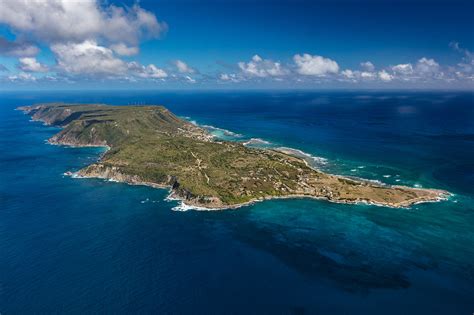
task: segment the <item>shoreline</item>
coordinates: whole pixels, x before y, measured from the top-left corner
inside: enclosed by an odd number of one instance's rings
[[[163,189],[168,190],[169,193],[165,200],[170,201],[178,201],[182,203],[175,208],[183,207],[187,209],[181,211],[193,210],[198,211],[214,211],[233,210],[252,205],[256,203],[270,200],[293,199],[309,199],[320,200],[338,204],[361,205],[369,205],[381,207],[386,207],[394,209],[408,209],[414,205],[424,203],[434,203],[448,200],[454,195],[446,191],[435,189],[427,189],[430,191],[439,193],[439,196],[435,199],[426,199],[415,201],[411,201],[406,204],[388,204],[380,203],[364,200],[357,200],[353,201],[345,200],[333,200],[326,197],[322,197],[300,194],[281,196],[269,196],[260,198],[256,198],[246,202],[232,205],[213,207],[205,207],[207,206],[186,202],[189,201],[175,194],[171,185],[141,181],[133,182],[110,177],[88,176],[78,175],[79,172],[66,172],[62,175],[78,179],[100,179],[107,181],[121,183],[133,186],[145,186],[157,189]],[[404,186],[389,186],[395,188]]]
[[[411,190],[429,191],[435,195],[430,197],[421,197],[396,203],[388,203],[372,201],[357,198],[353,200],[347,199],[335,199],[325,196],[319,196],[299,193],[286,195],[257,197],[245,202],[234,204],[213,206],[209,206],[209,203],[200,203],[192,200],[199,200],[200,196],[196,196],[196,199],[179,196],[179,191],[175,190],[172,183],[161,184],[152,182],[143,181],[136,175],[130,175],[119,173],[109,175],[106,168],[107,175],[100,176],[100,171],[96,177],[78,174],[96,163],[93,163],[76,172],[65,172],[63,175],[75,178],[94,178],[123,183],[130,185],[139,185],[162,189],[167,189],[169,193],[165,200],[178,200],[181,204],[173,208],[175,210],[183,209],[182,211],[190,210],[207,211],[227,210],[236,209],[254,204],[255,203],[275,199],[307,199],[324,200],[328,202],[343,204],[364,205],[370,205],[393,208],[410,208],[410,206],[422,203],[445,201],[453,195],[446,191],[438,189],[424,189],[409,187]],[[106,149],[100,155],[96,162],[100,162],[104,156],[111,148],[107,143],[103,143],[87,144],[61,140],[57,140],[54,136],[46,141],[48,144],[73,148],[80,148],[93,147]],[[262,150],[271,150],[279,152],[301,159],[307,167],[320,171],[309,163],[306,158],[323,161],[325,163],[326,159],[314,156],[300,150],[286,147],[277,147],[279,148],[261,149]],[[385,187],[406,189],[408,187],[398,185],[391,185],[383,183],[377,185]],[[38,121],[47,126],[53,126],[42,119],[32,117],[31,121]],[[328,174],[345,180],[356,181],[352,178],[340,175]],[[24,110],[18,108],[15,110],[20,110],[25,114],[29,114],[29,110]],[[365,179],[357,179],[361,181],[368,183],[372,181]],[[62,129],[64,128],[58,125],[58,128]],[[122,178],[116,178],[118,174]]]

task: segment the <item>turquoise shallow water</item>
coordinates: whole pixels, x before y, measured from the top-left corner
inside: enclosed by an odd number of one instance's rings
[[[0,311],[5,314],[43,312],[190,313],[381,314],[471,314],[474,308],[474,125],[473,95],[468,93],[269,93],[243,93],[61,92],[57,93],[5,93],[0,96]],[[214,130],[219,136],[238,141],[260,138],[275,146],[292,147],[326,160],[315,159],[316,166],[331,172],[393,183],[445,189],[456,194],[447,202],[417,205],[410,209],[393,209],[363,205],[351,206],[312,200],[273,200],[230,211],[208,212],[171,210],[177,203],[164,201],[167,191],[96,180],[74,179],[61,175],[66,171],[79,169],[97,159],[101,149],[76,149],[53,146],[43,143],[59,129],[29,122],[28,117],[13,109],[17,106],[56,100],[83,102],[103,102],[115,104],[152,103],[164,104],[179,115],[223,130]]]

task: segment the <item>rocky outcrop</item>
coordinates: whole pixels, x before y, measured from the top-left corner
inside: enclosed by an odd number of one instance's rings
[[[174,176],[167,176],[161,183],[149,182],[136,175],[125,174],[119,167],[113,166],[107,166],[100,163],[95,163],[77,172],[75,176],[83,178],[96,178],[136,185],[143,185],[158,188],[170,188],[170,198],[184,201],[187,205],[193,205],[203,207],[216,208],[220,208],[225,206],[219,198],[207,196],[199,196],[184,188],[180,187],[178,179]]]

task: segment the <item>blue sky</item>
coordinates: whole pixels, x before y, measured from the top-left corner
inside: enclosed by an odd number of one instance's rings
[[[474,28],[473,22],[474,2],[470,1],[224,1],[103,1],[95,0],[69,1],[65,0],[35,1],[3,0],[0,12],[0,82],[2,89],[73,89],[90,88],[211,89],[286,88],[290,89],[357,88],[472,89],[474,85]]]

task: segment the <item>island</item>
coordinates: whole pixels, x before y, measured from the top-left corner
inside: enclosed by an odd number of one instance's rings
[[[102,146],[108,149],[96,162],[78,171],[75,176],[87,178],[98,178],[133,184],[170,189],[170,198],[179,199],[186,205],[200,209],[228,209],[267,199],[278,198],[314,198],[343,203],[364,203],[392,207],[408,207],[417,203],[439,201],[450,195],[444,190],[414,188],[402,186],[393,186],[326,173],[312,167],[303,159],[285,151],[247,147],[241,142],[223,141],[216,139],[204,129],[184,119],[179,118],[163,106],[114,106],[102,104],[79,104],[49,103],[18,107],[25,113],[47,125],[60,126],[61,131],[49,139],[48,143],[78,147]]]

